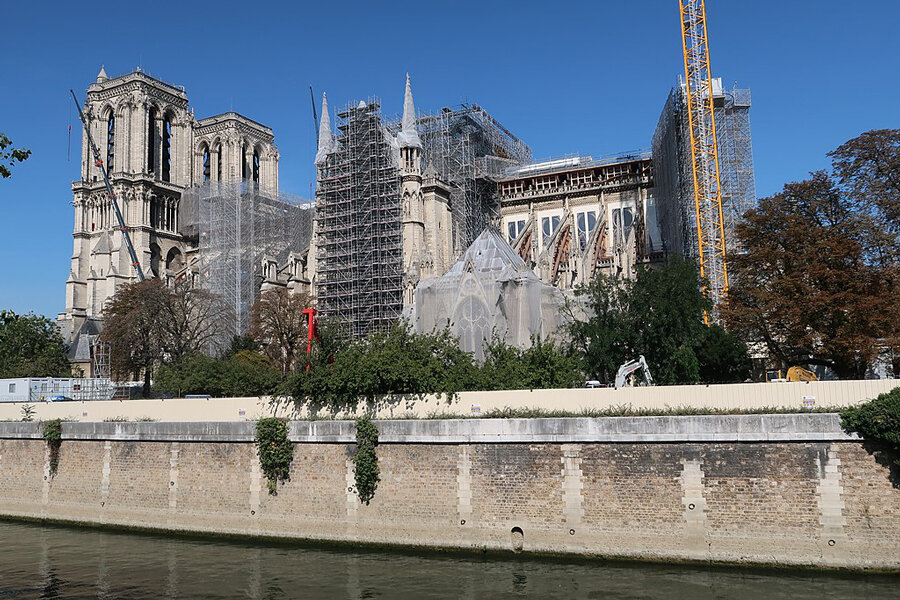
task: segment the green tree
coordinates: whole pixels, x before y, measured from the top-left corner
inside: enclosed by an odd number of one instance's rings
[[[711,304],[702,291],[698,270],[694,264],[678,257],[672,257],[666,266],[659,268],[639,268],[635,280],[629,281],[600,276],[578,291],[587,301],[590,317],[583,320],[574,320],[570,326],[570,338],[574,349],[581,355],[584,371],[601,382],[613,383],[619,365],[644,354],[655,382],[661,384],[683,384],[703,381],[744,380],[750,371],[745,344],[721,328],[707,328],[702,317]],[[728,355],[716,353],[728,349]]]
[[[104,309],[104,326],[101,336],[102,340],[109,343],[113,378],[138,380],[143,375],[144,382],[143,391],[145,398],[150,394],[152,373],[162,362],[165,356],[166,332],[163,322],[167,317],[166,308],[169,303],[169,292],[160,280],[155,278],[136,283],[122,285],[108,301]]]
[[[226,358],[215,358],[199,354],[186,357],[174,363],[160,365],[154,378],[153,389],[157,393],[181,396],[192,394],[205,394],[215,397],[244,397],[269,395],[275,392],[282,379],[277,368],[273,367],[268,358],[259,352],[242,350]]]
[[[448,330],[427,334],[415,334],[404,323],[398,323],[385,331],[376,331],[363,338],[347,342],[340,348],[325,348],[318,345],[309,372],[301,371],[288,379],[282,391],[299,403],[319,402],[333,409],[341,409],[355,406],[359,400],[374,401],[386,395],[396,396],[421,395],[433,393],[453,395],[461,390],[470,389],[477,383],[477,373],[472,355],[461,350],[458,341]],[[325,339],[327,345],[335,340]]]
[[[562,347],[552,341],[543,341],[537,336],[533,337],[528,348],[522,349],[509,345],[496,335],[485,349],[485,362],[479,368],[478,389],[490,390],[511,389],[555,389],[572,387],[583,379],[578,360]]]
[[[5,178],[11,177],[12,173],[11,169],[17,162],[20,163],[26,160],[31,154],[31,150],[19,148],[11,148],[12,142],[5,134],[0,133],[0,177]]]
[[[55,323],[43,316],[34,314],[18,315],[11,311],[2,310],[0,314],[0,378],[29,377],[71,377],[71,368],[66,357],[63,339]]]

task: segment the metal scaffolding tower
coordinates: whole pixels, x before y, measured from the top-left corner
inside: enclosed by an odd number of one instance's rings
[[[361,336],[373,330],[387,327],[399,317],[402,309],[402,248],[400,178],[392,135],[383,122],[378,101],[374,99],[347,108],[338,114],[338,144],[320,168],[316,204],[317,238],[317,292],[320,314],[325,318],[337,318],[345,324],[353,336]]]
[[[463,104],[453,108],[444,108],[438,114],[422,114],[417,121],[417,127],[424,144],[423,164],[432,165],[451,188],[451,205],[454,223],[454,251],[461,254],[489,224],[496,220],[499,210],[494,192],[494,181],[501,176],[504,170],[531,162],[532,156],[530,148],[477,104]]]
[[[691,149],[692,173],[697,230],[697,254],[701,276],[707,280],[706,290],[714,306],[712,315],[707,315],[707,319],[717,320],[719,312],[715,309],[726,299],[728,288],[726,247],[713,93],[713,82],[710,66],[706,17],[704,0],[680,0],[685,81],[684,87]]]

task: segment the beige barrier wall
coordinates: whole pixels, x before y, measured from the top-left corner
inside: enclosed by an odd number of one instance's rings
[[[629,406],[634,409],[661,410],[680,407],[737,410],[824,408],[837,408],[863,402],[900,386],[900,379],[887,380],[831,381],[800,383],[768,383],[585,389],[543,390],[520,390],[462,393],[451,403],[433,396],[387,400],[359,407],[358,412],[374,412],[378,418],[416,417],[421,418],[437,415],[477,416],[496,409],[513,408],[534,408],[573,412]],[[305,418],[311,413],[306,409],[297,411],[290,406],[273,407],[266,398],[215,398],[41,403],[29,403],[35,410],[34,418],[43,420],[57,418],[82,421],[99,421],[122,418],[130,420],[149,419],[160,421],[242,421],[272,415]],[[23,403],[0,403],[0,420],[20,420],[23,414]],[[325,408],[313,408],[315,417],[329,417],[333,414]],[[353,416],[344,412],[336,416]]]

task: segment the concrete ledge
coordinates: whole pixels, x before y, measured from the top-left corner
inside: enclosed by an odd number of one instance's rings
[[[463,444],[468,443],[570,443],[591,442],[626,443],[825,441],[851,441],[861,439],[855,434],[849,434],[841,429],[839,415],[834,413],[801,413],[797,414],[579,418],[400,420],[377,421],[381,443]],[[68,422],[62,424],[63,440],[90,440],[182,442],[253,442],[255,437],[255,422]],[[289,425],[289,439],[299,443],[355,443],[355,426],[353,421],[292,421]],[[40,423],[1,422],[0,439],[41,439],[42,435]]]

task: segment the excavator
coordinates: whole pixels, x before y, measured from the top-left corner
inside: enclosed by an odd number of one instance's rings
[[[615,381],[615,387],[618,388],[624,387],[628,384],[634,385],[633,378],[629,378],[637,371],[642,370],[646,386],[653,386],[653,381],[650,371],[644,356],[639,354],[639,358],[626,363],[620,366],[617,373]]]
[[[781,370],[777,370],[777,377],[767,378],[768,382],[799,382],[818,381],[817,375],[813,372],[802,367],[797,366],[793,366],[788,369],[784,378],[781,377]]]

